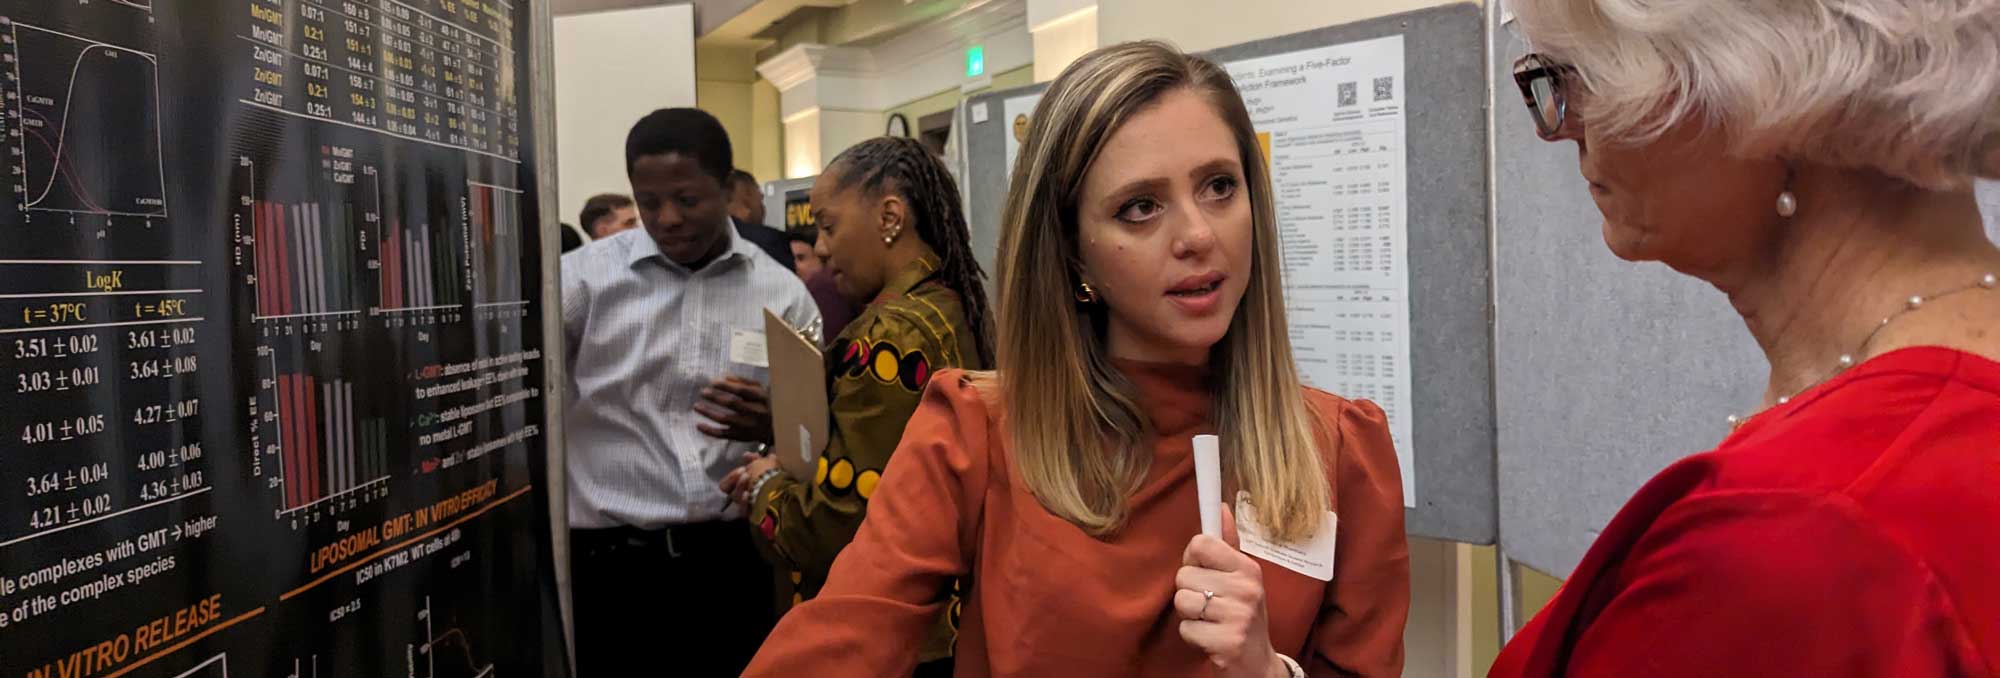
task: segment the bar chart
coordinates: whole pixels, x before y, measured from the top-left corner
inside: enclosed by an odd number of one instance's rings
[[[237,157],[234,180],[237,206],[234,215],[238,263],[251,290],[244,307],[254,309],[251,317],[269,332],[279,325],[302,325],[315,330],[354,329],[369,299],[366,270],[373,265],[369,255],[374,246],[372,232],[381,220],[381,179],[377,165],[359,159],[356,149],[334,145],[318,147],[320,170],[300,178],[285,172],[273,177],[268,170],[273,161],[245,155]]]
[[[519,248],[522,241],[520,203],[521,191],[501,186],[471,182],[468,186],[468,196],[465,209],[467,228],[477,252],[477,297],[474,304],[480,308],[519,306],[523,304],[521,260]]]
[[[399,218],[392,218],[384,236],[379,261],[379,308],[386,311],[411,311],[456,308],[464,303],[464,267],[462,250],[447,243],[438,243],[431,229],[423,225],[407,228]]]
[[[381,418],[362,418],[355,413],[354,383],[344,379],[320,379],[307,372],[279,374],[275,380],[276,429],[284,503],[279,515],[307,509],[389,480],[386,425]]]
[[[356,292],[357,212],[351,204],[314,202],[292,203],[252,201],[255,243],[258,319],[335,316],[359,313]]]

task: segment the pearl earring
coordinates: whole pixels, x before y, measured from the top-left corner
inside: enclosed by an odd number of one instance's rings
[[[1778,195],[1776,201],[1776,213],[1783,217],[1791,217],[1796,213],[1797,207],[1797,200],[1794,194],[1789,190],[1785,190]]]
[[[892,245],[900,232],[900,227],[887,232],[883,236],[883,241],[885,245]]]

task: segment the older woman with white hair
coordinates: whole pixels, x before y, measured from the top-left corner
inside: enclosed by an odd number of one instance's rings
[[[1677,462],[1645,485],[1608,525],[1556,598],[1505,648],[1491,676],[1993,676],[2000,670],[2000,267],[2000,252],[1984,233],[1970,181],[2000,170],[2000,0],[1510,0],[1521,31],[1538,52],[1521,59],[1515,76],[1543,138],[1574,142],[1611,251],[1630,261],[1656,261],[1718,287],[1736,308],[1771,365],[1764,403],[1747,407],[1718,449]]]

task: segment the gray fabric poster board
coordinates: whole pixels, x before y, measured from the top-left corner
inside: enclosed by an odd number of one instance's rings
[[[1005,114],[1007,101],[1037,96],[1046,89],[1047,83],[1033,85],[983,94],[968,100],[966,145],[968,162],[961,190],[966,192],[969,206],[968,223],[972,232],[972,245],[977,260],[989,275],[989,293],[997,295],[997,260],[1002,214],[1004,210],[1012,167],[1007,161],[1007,144],[1014,135],[1012,121]]]
[[[1601,239],[1601,219],[1578,172],[1575,144],[1540,141],[1512,80],[1511,65],[1525,50],[1523,42],[1496,24],[1493,41],[1496,242],[1498,446],[1500,536],[1509,558],[1555,576],[1566,576],[1617,510],[1644,481],[1677,459],[1713,448],[1729,431],[1726,417],[1754,406],[1760,398],[1766,369],[1755,345],[1724,297],[1710,286],[1656,264],[1634,264],[1615,259]]]
[[[1487,118],[1483,99],[1473,94],[1484,90],[1487,76],[1480,50],[1463,47],[1482,44],[1485,28],[1481,9],[1463,3],[1236,45],[1205,53],[1222,63],[1402,34],[1407,92],[1407,180],[1414,472],[1417,504],[1405,513],[1411,535],[1485,544],[1496,537],[1493,380],[1489,308],[1492,261],[1488,237]],[[1007,188],[1006,143],[1013,122],[1004,114],[1005,101],[1040,92],[1038,86],[985,94],[968,102],[970,219],[982,264],[992,268]]]

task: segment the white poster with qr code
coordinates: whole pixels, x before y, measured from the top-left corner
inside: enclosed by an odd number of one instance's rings
[[[1307,384],[1348,398],[1373,400],[1386,411],[1401,468],[1405,505],[1415,506],[1410,329],[1405,50],[1403,36],[1394,36],[1241,60],[1226,64],[1251,114],[1272,180],[1279,227],[1288,316],[1298,369]]]

